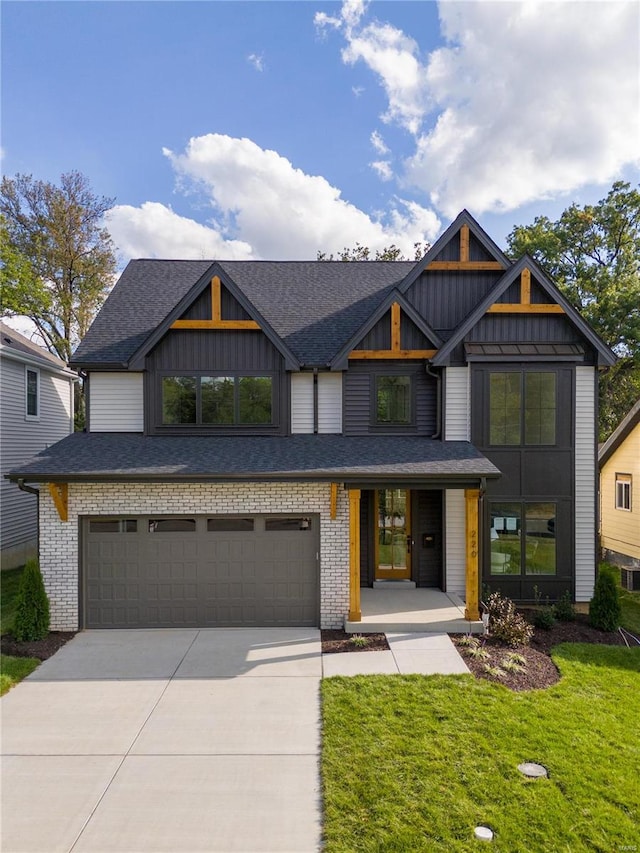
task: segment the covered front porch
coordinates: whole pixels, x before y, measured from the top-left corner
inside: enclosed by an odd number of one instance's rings
[[[361,617],[359,621],[345,620],[345,630],[349,633],[433,632],[456,633],[482,633],[483,627],[480,618],[467,618],[465,604],[462,599],[453,593],[446,593],[436,589],[406,588],[403,583],[390,581],[387,588],[360,588]]]

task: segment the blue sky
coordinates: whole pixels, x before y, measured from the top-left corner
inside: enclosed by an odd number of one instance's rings
[[[108,223],[123,262],[131,257],[314,258],[318,250],[333,252],[358,241],[377,249],[394,242],[411,255],[414,241],[433,240],[463,206],[468,208],[501,246],[514,224],[527,223],[540,213],[555,217],[571,202],[596,202],[619,177],[637,184],[640,173],[639,4],[635,2],[370,2],[242,2],[10,2],[2,2],[2,141],[4,174],[25,173],[56,182],[62,172],[77,169],[87,175],[95,192],[117,199]]]

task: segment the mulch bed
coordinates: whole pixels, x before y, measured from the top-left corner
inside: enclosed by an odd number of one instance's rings
[[[44,639],[37,641],[30,641],[20,642],[16,640],[9,634],[2,635],[0,639],[0,650],[2,654],[17,657],[26,657],[33,658],[43,661],[47,659],[57,652],[63,645],[75,636],[76,632],[51,632]]]
[[[384,633],[359,633],[358,636],[362,636],[367,638],[367,644],[363,646],[355,645],[352,639],[354,635],[341,630],[323,630],[321,632],[322,652],[326,654],[350,652],[363,652],[389,650],[389,646]]]

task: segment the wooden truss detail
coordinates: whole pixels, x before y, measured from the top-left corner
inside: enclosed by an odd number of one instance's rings
[[[494,313],[513,314],[517,313],[526,314],[559,314],[564,313],[564,309],[559,305],[555,303],[531,303],[531,272],[528,268],[524,268],[520,277],[520,303],[495,303],[488,309],[488,313]]]
[[[68,483],[50,483],[47,484],[48,489],[58,513],[60,520],[64,522],[68,521]]]
[[[462,225],[459,234],[459,261],[433,261],[427,265],[427,269],[431,271],[483,271],[504,270],[503,264],[498,261],[471,261],[469,257],[470,234],[468,225]]]
[[[223,320],[221,309],[221,281],[219,276],[213,276],[211,283],[211,320],[190,320],[180,319],[175,321],[171,326],[172,329],[205,330],[260,330],[259,324],[253,320]]]
[[[372,360],[382,360],[387,359],[400,360],[432,358],[436,354],[437,350],[433,349],[427,350],[405,350],[401,349],[401,309],[399,303],[395,302],[391,306],[390,314],[391,332],[391,349],[387,350],[352,350],[349,354],[349,359]]]
[[[337,516],[337,509],[338,487],[338,483],[334,482],[330,482],[330,519],[335,520]]]

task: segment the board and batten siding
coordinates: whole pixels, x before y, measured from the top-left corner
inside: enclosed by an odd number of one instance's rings
[[[73,382],[60,374],[49,372],[43,364],[28,363],[3,356],[1,367],[0,422],[2,473],[17,469],[21,463],[67,436],[73,429]],[[17,484],[1,478],[0,483],[0,549],[3,568],[12,568],[23,564],[28,559],[37,556],[37,496],[20,490]],[[26,417],[26,395],[25,376],[27,368],[39,370],[39,413],[36,419]]]
[[[89,431],[94,432],[142,432],[144,428],[144,411],[143,374],[132,372],[92,372],[89,378]]]
[[[338,434],[342,433],[342,373],[317,373],[317,433],[326,433]],[[314,377],[312,373],[292,373],[291,378],[291,433],[313,433],[315,429],[314,406]]]
[[[445,583],[447,592],[456,594],[464,599],[466,595],[466,519],[465,494],[463,489],[446,489],[445,494],[445,546],[446,574]]]
[[[593,596],[595,578],[596,542],[596,379],[594,368],[578,366],[576,370],[575,385],[575,583],[575,598],[577,602],[588,601]]]
[[[444,424],[444,439],[450,441],[470,441],[470,371],[468,367],[447,367],[445,373],[445,401]]]

